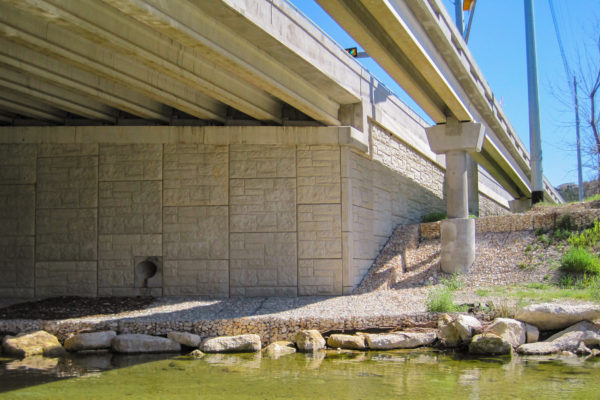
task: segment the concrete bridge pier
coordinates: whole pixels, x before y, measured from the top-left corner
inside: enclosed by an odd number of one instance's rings
[[[448,219],[441,222],[441,266],[443,271],[447,273],[464,272],[470,268],[475,258],[475,220],[469,219],[468,160],[468,153],[480,152],[485,134],[482,124],[470,122],[459,122],[453,118],[448,118],[447,123],[434,126],[426,129],[430,148],[437,154],[446,154],[446,202]]]

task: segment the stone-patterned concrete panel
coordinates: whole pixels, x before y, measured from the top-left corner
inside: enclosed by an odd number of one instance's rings
[[[33,296],[34,278],[34,236],[0,236],[0,296],[5,295],[7,296],[11,294],[16,295],[20,293],[28,297]]]
[[[162,256],[162,235],[158,234],[148,235],[126,235],[99,235],[98,240],[98,288],[130,288],[134,287],[134,277],[135,257],[141,257]]]
[[[257,296],[292,291],[296,294],[297,282],[297,254],[296,243],[297,237],[296,233],[231,233],[230,238],[230,285],[232,295],[240,295]]]
[[[85,157],[61,157],[39,158],[37,164],[37,187],[36,200],[37,208],[76,208],[97,207],[97,198],[98,194],[97,187],[98,158],[93,156]]]
[[[144,180],[162,180],[162,144],[138,144],[116,145],[102,144],[99,150],[99,181],[121,181]]]
[[[0,185],[0,235],[15,235],[19,236],[26,235],[35,235],[35,189],[34,185]]]
[[[97,209],[41,209],[36,212],[36,261],[89,261],[97,259]]]
[[[174,261],[170,260],[165,262],[163,269],[164,279],[164,286],[163,291],[164,295],[204,295],[221,297],[225,297],[229,296],[229,261],[225,260],[184,260]]]
[[[38,146],[38,157],[66,157],[89,156],[97,156],[99,145],[94,143],[85,143],[79,144],[71,143],[67,144],[45,143]]]
[[[296,177],[296,151],[294,146],[256,145],[230,145],[230,178],[271,178]]]
[[[55,262],[36,262],[36,289],[36,296],[42,297],[67,295],[74,296],[96,296],[97,292],[97,266],[95,261],[57,261]]]
[[[500,215],[504,215],[510,213],[510,211],[501,205],[484,195],[480,194],[479,199],[479,207],[480,217]]]
[[[298,272],[298,295],[342,295],[342,259],[318,259],[316,260],[298,260],[299,267]]]
[[[33,184],[36,180],[36,168],[37,146],[33,144],[0,144],[0,184]]]
[[[298,205],[298,255],[300,259],[329,258],[342,258],[342,252],[341,209],[340,204],[324,204],[322,205]]]
[[[164,206],[189,206],[228,205],[228,151],[227,146],[199,145],[164,145],[164,165],[163,174],[164,196]]]
[[[296,230],[296,184],[295,179],[275,178],[277,179],[230,179],[230,204],[231,232],[291,232]]]
[[[104,234],[121,234],[162,233],[162,181],[121,181],[119,182],[99,182],[99,233]]]
[[[298,146],[297,157],[297,166],[298,204],[306,204],[341,203],[340,152],[340,147],[336,146],[312,146],[302,145]]]
[[[215,207],[163,207],[163,233],[164,255],[169,260],[225,259],[229,258],[229,234],[228,207],[223,206]]]

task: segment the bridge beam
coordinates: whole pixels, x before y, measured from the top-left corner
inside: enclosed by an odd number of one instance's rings
[[[468,210],[468,153],[480,153],[485,135],[485,130],[482,124],[467,122],[459,123],[455,118],[448,118],[447,123],[434,126],[426,129],[429,143],[432,150],[437,154],[446,154],[446,202],[448,219],[441,222],[441,266],[443,271],[447,273],[464,272],[470,268],[475,258],[475,224],[473,219],[469,219]]]

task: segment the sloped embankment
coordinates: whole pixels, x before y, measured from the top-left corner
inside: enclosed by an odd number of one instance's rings
[[[547,233],[557,229],[578,230],[592,225],[594,220],[600,217],[600,202],[595,202],[571,204],[560,207],[539,206],[526,213],[480,218],[476,220],[477,242],[475,263],[463,279],[465,288],[472,288],[535,282],[555,282],[558,278],[558,266],[564,244],[552,240]],[[441,272],[439,261],[440,249],[439,222],[398,226],[363,280],[353,293],[364,293],[373,291],[427,286],[435,284],[448,275]]]

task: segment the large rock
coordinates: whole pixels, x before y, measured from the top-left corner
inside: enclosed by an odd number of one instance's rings
[[[297,347],[299,351],[304,352],[314,352],[325,348],[325,341],[320,332],[316,330],[301,330],[296,333],[294,338]]]
[[[529,343],[519,346],[516,350],[519,354],[528,355],[545,355],[550,354],[557,353],[561,351],[560,345],[550,342],[538,342],[536,343]]]
[[[177,352],[181,351],[181,345],[173,340],[166,338],[142,334],[125,334],[116,336],[112,339],[111,344],[113,351],[120,353],[158,353]]]
[[[295,353],[296,349],[292,341],[277,341],[270,344],[263,349],[263,354],[268,357],[277,359],[282,356]]]
[[[536,326],[526,323],[525,322],[526,332],[526,343],[534,343],[538,341],[539,339],[539,330]]]
[[[338,348],[345,349],[349,349],[360,350],[365,349],[365,339],[363,336],[342,334],[331,334],[327,340],[327,345],[332,348],[336,349]]]
[[[521,346],[516,350],[522,354],[549,354],[564,351],[573,352],[577,352],[581,344],[583,344],[588,347],[598,347],[600,344],[600,329],[594,324],[588,321],[582,321],[552,336],[543,342],[527,344]]]
[[[486,331],[502,338],[512,345],[511,346],[515,348],[527,342],[526,328],[526,324],[523,322],[507,318],[496,318],[488,327]]]
[[[102,331],[98,332],[93,332],[77,334],[66,339],[64,346],[67,351],[80,351],[91,350],[106,349],[110,348],[112,339],[116,336],[116,332],[112,331]]]
[[[56,337],[43,330],[27,333],[22,333],[16,336],[7,336],[3,338],[2,345],[5,354],[20,357],[28,357],[34,355],[43,355],[49,357],[56,357],[64,355],[65,351]]]
[[[475,317],[468,315],[458,314],[453,317],[445,313],[438,322],[439,336],[440,340],[448,347],[453,347],[463,343],[469,343],[473,335],[482,331],[483,327],[480,321]]]
[[[554,303],[544,303],[542,304],[536,304],[527,306],[517,311],[515,318],[519,320],[533,325],[537,327],[541,330],[552,330],[563,329],[583,320],[593,321],[600,318],[600,305],[570,305]]]
[[[473,354],[496,355],[512,354],[512,345],[505,339],[492,333],[487,332],[473,336],[472,340],[469,346],[469,352]]]
[[[200,348],[203,352],[210,353],[235,352],[256,352],[261,350],[261,339],[259,335],[253,334],[245,334],[243,335],[218,337],[207,339],[201,343]]]
[[[370,349],[384,350],[404,348],[413,348],[430,345],[437,339],[437,333],[432,331],[433,332],[399,332],[383,334],[363,334],[366,338],[367,344]]]
[[[200,345],[202,340],[200,336],[198,335],[187,332],[171,331],[167,333],[167,338],[179,343],[184,346],[195,348],[198,348]]]

